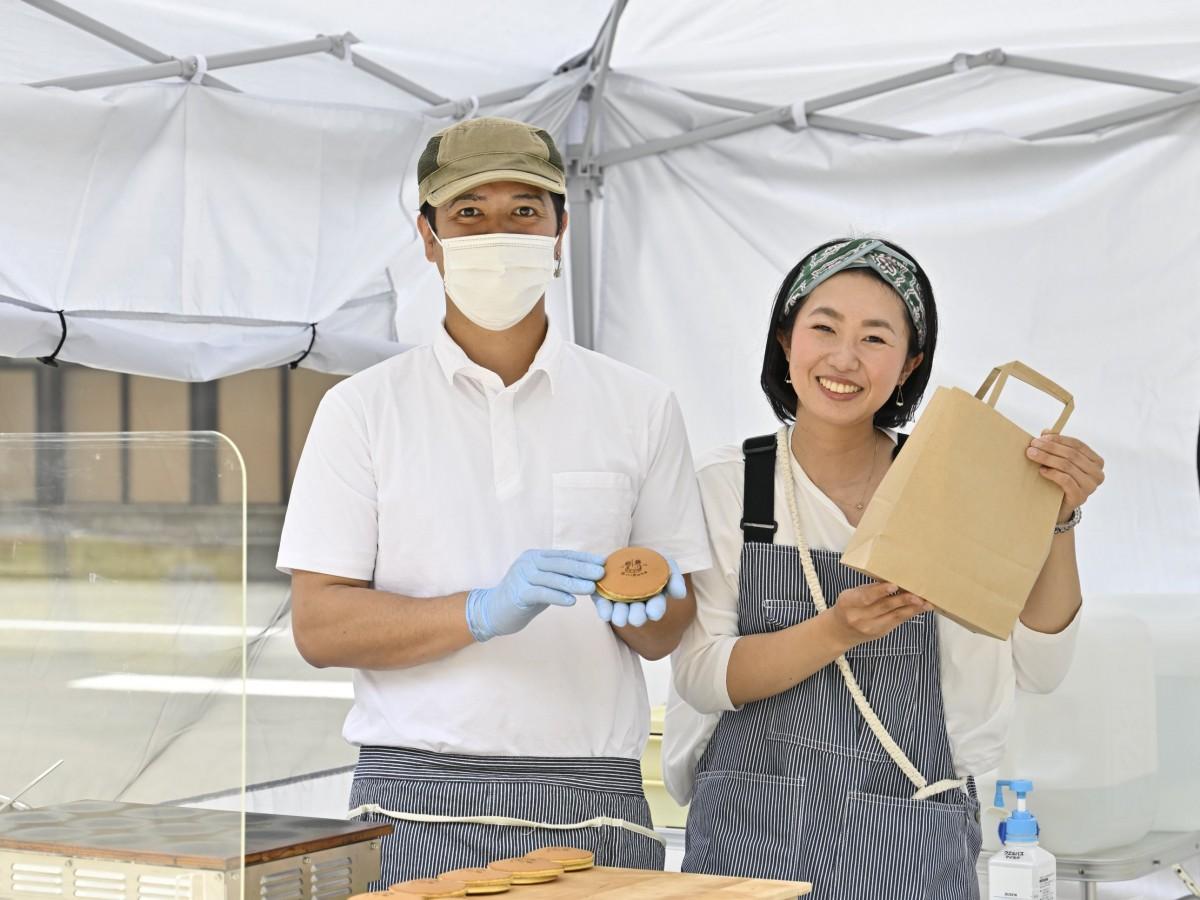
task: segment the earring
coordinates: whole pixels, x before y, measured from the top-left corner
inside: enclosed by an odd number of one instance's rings
[[[784,380],[785,384],[789,384],[790,385],[792,384],[792,380],[790,376],[790,370],[785,376]]]
[[[902,390],[902,385],[898,383],[897,388],[897,393],[896,398],[894,402],[897,407],[902,407],[904,404],[904,400]]]

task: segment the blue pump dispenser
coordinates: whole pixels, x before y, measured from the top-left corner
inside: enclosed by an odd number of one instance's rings
[[[1036,819],[1026,808],[1026,797],[1033,789],[1033,782],[1025,779],[997,780],[994,801],[995,808],[1004,808],[1003,788],[1007,787],[1015,793],[1017,798],[1017,808],[999,825],[999,835],[1002,843],[1037,843],[1040,827]]]

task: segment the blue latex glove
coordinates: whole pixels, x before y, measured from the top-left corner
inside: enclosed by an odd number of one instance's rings
[[[591,553],[569,550],[529,550],[520,555],[497,586],[486,589],[476,589],[469,592],[466,610],[467,623],[476,640],[482,642],[496,636],[517,633],[550,605],[567,607],[575,605],[576,596],[595,592],[595,581],[604,575],[603,558]]]
[[[592,596],[597,612],[601,619],[617,627],[631,626],[638,627],[645,625],[647,621],[660,621],[666,613],[668,598],[679,600],[687,596],[687,586],[675,560],[668,557],[667,561],[670,568],[670,575],[664,591],[647,600],[632,603],[614,602],[594,592]]]

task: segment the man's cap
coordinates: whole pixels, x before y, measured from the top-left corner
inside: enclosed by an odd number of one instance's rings
[[[526,123],[499,117],[484,117],[462,121],[439,132],[431,137],[418,162],[419,202],[438,207],[473,187],[496,181],[514,181],[535,186],[560,194],[566,194],[565,171],[562,158],[549,133]]]

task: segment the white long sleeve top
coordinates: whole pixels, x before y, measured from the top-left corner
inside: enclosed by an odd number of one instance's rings
[[[744,460],[740,445],[730,445],[708,453],[700,460],[698,476],[710,543],[713,568],[692,574],[698,613],[672,657],[674,687],[666,718],[663,750],[664,778],[678,801],[690,797],[693,771],[721,712],[736,709],[727,692],[726,677],[731,652],[738,639],[738,584],[743,534],[739,525],[743,510]],[[1011,637],[1003,641],[974,633],[942,616],[938,620],[941,679],[946,723],[955,769],[959,777],[987,772],[1000,763],[1012,718],[1015,689],[1048,694],[1064,679],[1071,662],[1079,621],[1078,614],[1068,627],[1055,635],[1037,632],[1018,621]],[[838,506],[814,484],[797,461],[789,455],[798,508],[810,548],[842,552],[855,530]],[[776,544],[795,545],[795,536],[782,481],[787,468],[776,466],[775,488]]]

